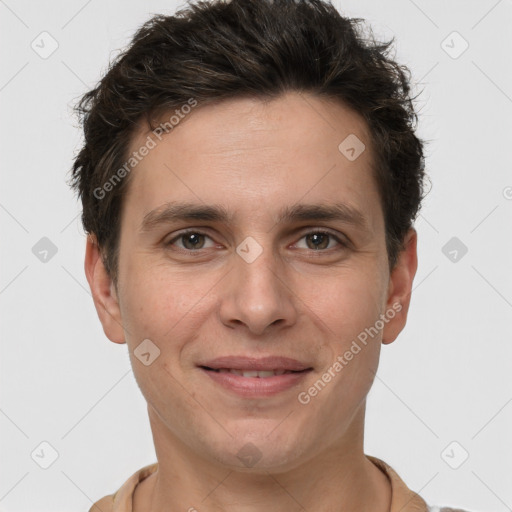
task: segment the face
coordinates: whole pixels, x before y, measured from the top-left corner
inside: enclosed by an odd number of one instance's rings
[[[127,342],[135,377],[148,404],[152,427],[166,442],[179,444],[205,460],[255,471],[265,468],[285,469],[354,441],[354,436],[361,436],[365,400],[377,369],[381,344],[393,341],[404,326],[416,264],[416,237],[412,229],[394,272],[389,273],[382,206],[371,169],[372,149],[364,120],[345,106],[308,95],[289,93],[269,102],[255,99],[237,99],[197,108],[158,142],[134,169],[122,214],[118,287],[115,291],[92,242],[87,246],[86,271],[106,335],[114,342]],[[144,145],[150,132],[141,130],[131,143],[132,152]],[[339,145],[349,136],[356,153]],[[236,370],[269,370],[258,377]],[[258,460],[252,468],[243,454]]]

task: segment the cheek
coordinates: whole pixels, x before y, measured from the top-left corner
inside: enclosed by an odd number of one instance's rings
[[[205,320],[204,316],[211,306],[211,298],[209,292],[219,278],[215,273],[200,279],[194,278],[189,271],[181,273],[170,270],[168,264],[153,264],[140,258],[140,265],[131,264],[130,273],[125,274],[125,284],[123,288],[121,309],[123,324],[128,332],[126,338],[133,347],[145,338],[152,339],[163,350],[171,346],[173,351],[180,349],[180,339],[185,343]]]
[[[185,315],[188,301],[178,283],[165,277],[164,269],[151,268],[142,266],[138,268],[131,268],[129,273],[125,274],[125,281],[122,294],[121,309],[123,324],[128,332],[127,340],[131,340],[133,345],[140,337],[154,339],[156,343],[167,332]]]
[[[332,336],[340,335],[344,339],[348,336],[356,336],[361,330],[374,324],[381,312],[385,294],[385,287],[382,278],[377,271],[372,271],[370,264],[365,272],[351,269],[344,269],[336,274],[331,274],[317,281],[317,287],[303,287],[302,296],[309,309],[314,312],[316,317],[328,328]]]
[[[186,407],[193,407],[193,401],[187,392],[184,396],[174,365],[178,364],[183,347],[194,338],[198,320],[197,316],[201,311],[199,307],[192,307],[205,292],[179,276],[171,275],[161,266],[150,267],[146,264],[138,269],[132,268],[131,278],[125,280],[123,291],[121,311],[126,332],[126,339],[129,349],[134,376],[147,402],[157,411],[172,410],[177,418],[186,418]],[[150,339],[159,350],[158,356],[147,366],[137,356],[137,349],[144,339]]]
[[[323,333],[319,337],[319,354],[323,363],[322,372],[325,376],[324,381],[329,381],[329,389],[317,403],[327,400],[332,407],[339,407],[339,403],[344,403],[348,409],[343,406],[339,414],[344,414],[358,403],[366,395],[373,381],[373,376],[378,366],[381,343],[381,333],[372,329],[381,314],[385,288],[384,282],[375,265],[368,264],[365,271],[358,271],[346,269],[331,277],[323,280],[322,293],[309,294],[307,303],[313,314],[309,316]]]

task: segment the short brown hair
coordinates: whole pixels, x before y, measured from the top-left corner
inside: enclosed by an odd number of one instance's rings
[[[83,95],[75,108],[84,132],[84,143],[73,164],[70,184],[78,193],[83,205],[82,222],[86,233],[95,233],[107,271],[117,286],[121,208],[130,179],[130,175],[101,198],[95,192],[127,161],[129,144],[141,120],[145,119],[151,128],[153,116],[180,107],[192,98],[200,105],[236,97],[275,98],[287,91],[307,92],[320,97],[339,100],[362,116],[368,125],[375,156],[374,172],[381,199],[386,229],[386,244],[390,269],[394,267],[406,234],[415,219],[422,200],[424,171],[423,142],[414,133],[417,118],[410,93],[410,71],[389,57],[389,49],[394,41],[376,42],[370,28],[367,38],[361,28],[362,19],[342,17],[335,7],[323,0],[216,0],[191,2],[172,16],[155,15],[139,28],[127,49],[116,57],[96,87]]]

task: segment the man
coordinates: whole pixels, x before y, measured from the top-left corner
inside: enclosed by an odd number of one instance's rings
[[[127,343],[135,378],[147,403],[158,462],[138,470],[117,492],[96,502],[90,512],[236,511],[245,512],[288,510],[402,512],[433,510],[385,462],[363,453],[363,439],[366,398],[377,370],[381,345],[393,342],[405,325],[417,263],[415,220],[422,199],[424,167],[423,145],[413,132],[414,111],[405,70],[386,56],[390,43],[365,42],[355,20],[343,19],[331,5],[318,0],[308,2],[253,0],[191,4],[173,16],[155,16],[138,30],[129,48],[118,58],[96,88],[86,94],[77,108],[83,117],[85,142],[73,166],[73,185],[81,196],[87,241],[85,271],[104,332],[113,343]]]

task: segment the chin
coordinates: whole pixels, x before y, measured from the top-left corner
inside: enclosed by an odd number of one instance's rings
[[[297,437],[295,443],[287,431],[280,436],[270,434],[277,424],[273,422],[272,428],[263,428],[246,430],[224,440],[223,446],[218,446],[214,450],[213,457],[225,466],[234,471],[254,473],[259,473],[271,471],[276,473],[288,471],[300,464],[299,456],[305,451],[301,444],[301,436]]]

